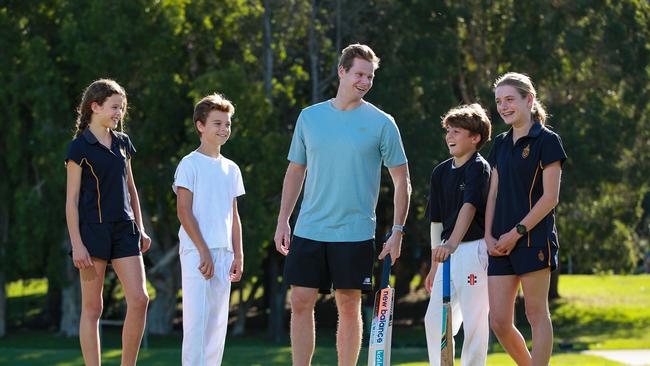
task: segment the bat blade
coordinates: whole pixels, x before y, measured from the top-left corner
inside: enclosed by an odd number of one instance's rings
[[[442,325],[441,350],[441,366],[452,366],[454,363],[453,340],[452,317],[451,307],[449,303],[443,304]]]
[[[454,350],[453,339],[452,316],[450,301],[450,263],[451,255],[443,264],[443,302],[442,315],[441,354],[441,366],[452,366],[454,363]]]
[[[390,275],[390,270],[391,260],[389,255],[384,258],[384,268],[382,276],[381,287],[376,293],[374,303],[369,343],[368,362],[368,366],[389,366],[391,353],[392,325],[394,305],[395,290],[388,285],[388,279]]]

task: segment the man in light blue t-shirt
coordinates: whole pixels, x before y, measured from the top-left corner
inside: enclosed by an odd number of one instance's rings
[[[339,365],[356,365],[361,345],[362,328],[361,311],[361,293],[372,291],[372,271],[374,259],[375,208],[378,200],[382,162],[388,169],[394,185],[394,224],[392,233],[378,257],[382,259],[390,253],[393,263],[399,257],[409,203],[410,185],[407,161],[397,125],[392,117],[362,99],[373,85],[374,71],[379,67],[379,59],[367,45],[353,44],[343,49],[338,68],[339,87],[335,98],[304,109],[298,118],[288,156],[289,164],[284,181],[281,206],[274,240],[278,251],[287,256],[284,274],[285,281],[291,286],[291,340],[293,365],[310,365],[315,343],[314,308],[319,292],[328,293],[333,286],[339,317],[337,339]],[[304,181],[305,185],[303,200],[292,239],[289,220]]]

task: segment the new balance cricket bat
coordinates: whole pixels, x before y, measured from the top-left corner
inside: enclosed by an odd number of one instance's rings
[[[452,314],[450,302],[450,264],[451,254],[443,264],[443,291],[442,325],[441,348],[441,366],[452,366],[454,363],[453,338],[452,319]]]
[[[390,366],[391,344],[392,326],[394,303],[394,289],[390,287],[389,281],[391,270],[391,256],[387,255],[383,261],[383,268],[380,287],[375,296],[369,343],[368,362],[368,366]]]

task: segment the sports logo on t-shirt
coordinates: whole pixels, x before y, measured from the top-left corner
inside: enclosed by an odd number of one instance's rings
[[[477,282],[477,276],[475,274],[471,274],[467,276],[468,280],[467,282],[472,286],[476,284]]]

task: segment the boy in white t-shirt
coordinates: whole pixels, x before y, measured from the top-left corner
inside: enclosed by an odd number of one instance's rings
[[[182,364],[186,366],[220,365],[223,356],[229,309],[230,283],[240,281],[243,269],[242,232],[236,198],[245,193],[240,170],[234,162],[221,155],[220,148],[228,139],[231,133],[231,118],[234,113],[234,105],[218,93],[205,97],[195,105],[193,120],[200,136],[200,146],[182,159],[176,170],[173,189],[177,196],[177,214],[181,224],[179,235],[180,244],[179,249],[182,274],[183,337],[182,352]]]

